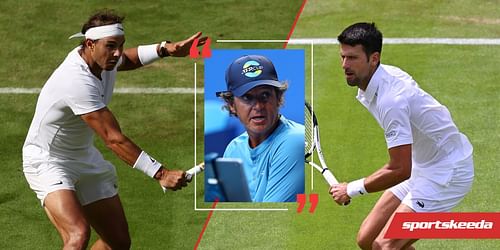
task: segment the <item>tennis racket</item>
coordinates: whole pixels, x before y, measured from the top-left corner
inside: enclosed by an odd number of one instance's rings
[[[195,175],[203,171],[204,171],[204,162],[201,163],[186,171],[186,178],[187,182],[191,182],[194,175]],[[164,192],[166,192],[168,189],[162,186],[161,186]]]
[[[305,162],[321,173],[330,186],[340,183],[338,181],[332,173],[328,168],[324,159],[321,147],[319,133],[319,128],[317,119],[309,103],[305,102],[305,107]],[[320,163],[320,165],[313,163],[310,156],[314,153],[315,149],[316,150]]]

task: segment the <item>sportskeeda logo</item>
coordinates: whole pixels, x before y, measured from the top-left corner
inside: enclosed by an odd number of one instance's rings
[[[418,230],[431,230],[435,229],[439,230],[458,229],[492,229],[494,224],[494,223],[490,221],[482,220],[477,222],[471,221],[457,221],[453,220],[447,221],[441,221],[437,221],[427,222],[403,222],[402,229],[411,231]]]
[[[468,212],[466,213],[396,213],[392,220],[384,237],[386,238],[405,239],[454,239],[496,239],[500,238],[500,212],[485,213],[481,212]]]

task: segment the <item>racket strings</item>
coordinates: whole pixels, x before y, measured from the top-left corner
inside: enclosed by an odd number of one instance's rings
[[[314,140],[313,123],[313,119],[311,111],[306,105],[305,107],[305,151],[306,155],[311,154],[314,148]]]

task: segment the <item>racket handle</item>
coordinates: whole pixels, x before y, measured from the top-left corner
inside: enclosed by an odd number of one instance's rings
[[[197,165],[194,167],[186,171],[186,178],[188,182],[191,182],[193,176],[203,171],[204,169],[204,163],[200,163],[202,164]]]
[[[204,162],[201,163],[186,171],[186,180],[187,182],[191,182],[194,175],[195,175],[203,171],[204,169]],[[168,189],[162,186],[163,191],[165,194]]]
[[[324,178],[326,179],[330,186],[334,186],[332,185],[337,184],[339,183],[338,181],[331,172],[327,168],[323,173]]]
[[[329,184],[331,186],[339,183],[338,181],[328,169],[326,169],[323,173],[323,175]],[[350,200],[346,202],[342,205],[346,206],[350,204]]]

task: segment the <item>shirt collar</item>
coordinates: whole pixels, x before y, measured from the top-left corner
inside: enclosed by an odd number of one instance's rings
[[[261,143],[256,147],[252,149],[249,145],[249,142],[247,142],[247,146],[249,150],[251,153],[252,158],[257,156],[268,149],[269,146],[274,142],[274,138],[279,134],[279,131],[283,129],[285,122],[286,124],[286,119],[283,114],[282,116],[281,113],[279,119],[278,123],[279,123],[275,130]],[[247,140],[250,140],[249,136]]]
[[[69,53],[70,57],[74,58],[73,61],[83,69],[91,74],[90,70],[88,65],[80,54],[79,52],[82,48],[81,44],[80,46],[79,46],[75,48]]]
[[[365,91],[358,89],[358,94],[356,98],[361,102],[366,105],[370,104],[377,95],[379,85],[383,77],[384,71],[381,63],[379,65],[374,73],[371,78]]]

